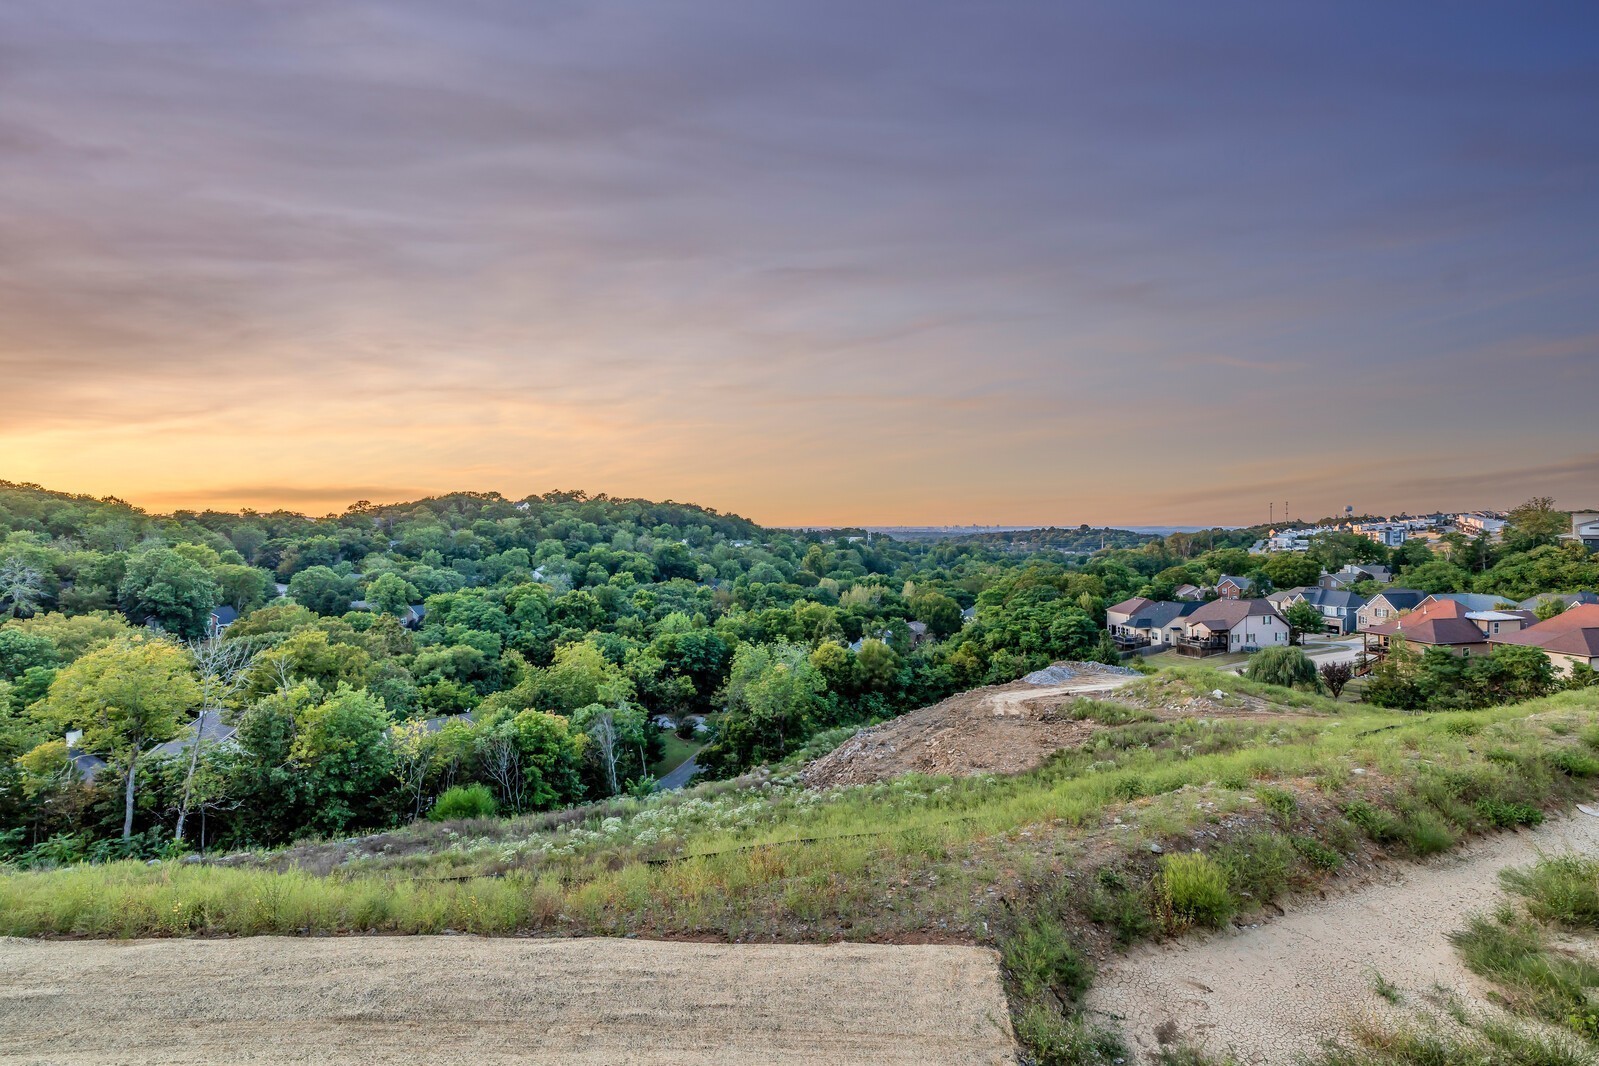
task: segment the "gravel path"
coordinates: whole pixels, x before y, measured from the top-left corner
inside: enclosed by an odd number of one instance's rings
[[[1213,937],[1136,950],[1101,973],[1088,999],[1089,1009],[1119,1023],[1143,1061],[1163,1043],[1186,1040],[1216,1052],[1231,1052],[1244,1064],[1292,1063],[1296,1054],[1316,1051],[1326,1038],[1347,1034],[1349,1021],[1363,1015],[1383,1016],[1396,1011],[1371,991],[1374,973],[1402,989],[1405,1001],[1397,1011],[1413,1011],[1438,984],[1457,991],[1480,1009],[1489,1009],[1481,983],[1461,965],[1447,935],[1463,927],[1470,912],[1491,909],[1501,897],[1497,875],[1505,867],[1529,863],[1542,853],[1599,852],[1599,817],[1577,814],[1531,830],[1499,834],[1470,848],[1423,865],[1399,866],[1394,877],[1322,902],[1306,901],[1270,923]]]
[[[1014,1044],[994,952],[967,947],[862,945],[723,945],[599,939],[549,940],[452,936],[52,942],[0,939],[0,1064],[414,1064],[488,1066],[511,1063],[614,1064],[846,1064],[1015,1063]]]

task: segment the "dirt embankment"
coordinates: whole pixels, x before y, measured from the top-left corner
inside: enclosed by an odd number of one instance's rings
[[[601,939],[550,940],[437,937],[259,938],[228,940],[40,942],[0,938],[0,1064],[400,1064],[619,1063],[836,1064],[1015,1063],[1014,1044],[994,951],[969,947],[864,945],[713,945]]]
[[[1464,968],[1447,935],[1464,927],[1469,913],[1493,908],[1501,897],[1496,874],[1503,868],[1533,862],[1540,853],[1599,852],[1599,818],[1580,813],[1528,831],[1504,833],[1424,865],[1395,865],[1391,878],[1325,901],[1305,901],[1269,923],[1196,941],[1140,948],[1102,970],[1087,1000],[1090,1011],[1121,1027],[1141,1062],[1152,1061],[1161,1046],[1184,1041],[1251,1065],[1293,1062],[1298,1055],[1314,1052],[1326,1039],[1348,1035],[1350,1024],[1363,1017],[1404,1017],[1418,1008],[1434,1010],[1440,987],[1458,993],[1471,1009],[1492,1010],[1485,986]],[[1377,975],[1398,988],[1404,1002],[1395,1007],[1373,992]]]
[[[886,780],[908,773],[965,776],[981,773],[1017,773],[1036,767],[1055,750],[1079,744],[1091,734],[1094,725],[1057,712],[1075,697],[1101,695],[1130,682],[1134,677],[1095,669],[1091,664],[1073,664],[1069,679],[1042,685],[1022,681],[968,691],[857,734],[834,751],[808,765],[803,774],[807,786],[821,788]]]
[[[1117,702],[1159,718],[1281,715],[1283,710],[1249,695],[1198,693],[1182,682],[1164,683],[1143,679],[1140,675],[1091,663],[1060,663],[1021,681],[968,691],[863,731],[805,768],[802,779],[812,788],[871,783],[910,773],[959,776],[1020,773],[1036,767],[1057,750],[1083,744],[1101,725],[1071,713],[1070,703],[1083,697]]]

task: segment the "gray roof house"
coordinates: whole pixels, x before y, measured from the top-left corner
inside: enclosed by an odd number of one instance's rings
[[[236,732],[235,727],[225,724],[222,720],[223,711],[219,708],[210,708],[201,712],[195,722],[185,727],[178,737],[153,747],[145,754],[156,757],[175,757],[185,752],[194,744],[197,734],[206,746],[232,743]]]
[[[1305,588],[1292,590],[1288,597],[1278,604],[1279,609],[1284,609],[1298,602],[1309,603],[1321,612],[1327,632],[1342,635],[1354,633],[1357,627],[1359,610],[1368,602],[1366,597],[1347,590],[1313,586]]]
[[[1518,605],[1519,609],[1535,611],[1548,602],[1559,601],[1565,609],[1577,606],[1599,604],[1599,594],[1589,591],[1581,591],[1574,593],[1559,594],[1551,593],[1543,593],[1522,601]]]
[[[1431,595],[1428,599],[1438,601],[1454,601],[1471,612],[1492,611],[1508,608],[1513,609],[1517,607],[1516,601],[1499,595],[1464,593],[1440,593]]]

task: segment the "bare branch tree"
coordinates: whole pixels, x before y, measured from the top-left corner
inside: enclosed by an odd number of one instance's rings
[[[199,765],[205,738],[208,715],[220,720],[222,703],[241,690],[254,657],[254,650],[248,641],[224,641],[219,633],[211,633],[206,637],[188,642],[186,646],[195,663],[201,682],[201,707],[194,724],[195,735],[185,776],[184,789],[176,820],[174,840],[182,841],[188,813],[192,802],[195,773]]]

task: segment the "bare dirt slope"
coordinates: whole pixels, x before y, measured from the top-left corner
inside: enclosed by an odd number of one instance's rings
[[[1599,852],[1599,817],[1577,814],[1533,830],[1501,834],[1468,849],[1424,865],[1398,867],[1394,877],[1327,901],[1303,903],[1268,924],[1203,940],[1136,950],[1101,973],[1089,995],[1089,1009],[1118,1023],[1144,1062],[1164,1042],[1183,1039],[1217,1053],[1230,1052],[1245,1064],[1290,1063],[1296,1054],[1315,1051],[1325,1039],[1348,1034],[1350,1022],[1363,1016],[1381,1017],[1425,1008],[1437,985],[1456,991],[1478,1010],[1490,1009],[1482,984],[1462,966],[1448,938],[1474,911],[1491,909],[1501,897],[1496,874],[1503,868],[1532,862],[1539,853]],[[1374,973],[1402,989],[1405,1002],[1394,1008],[1371,991]]]
[[[1054,671],[1074,675],[1063,681],[1042,684],[1020,681],[968,691],[861,732],[805,768],[802,779],[812,788],[871,783],[910,773],[963,776],[985,773],[1014,774],[1033,769],[1058,749],[1082,745],[1100,725],[1073,716],[1068,704],[1083,697],[1121,702],[1157,717],[1282,716],[1283,709],[1249,695],[1196,693],[1181,682],[1160,683],[1086,663],[1062,663],[1032,676],[1046,677]],[[1140,680],[1136,698],[1117,690]]]
[[[1016,1062],[995,953],[967,947],[860,945],[712,945],[600,939],[552,940],[432,937],[260,938],[225,940],[42,942],[0,938],[0,1064],[411,1064],[600,1063],[989,1064]]]
[[[1022,681],[968,691],[857,734],[834,751],[810,764],[803,773],[807,785],[820,788],[885,780],[908,773],[963,776],[986,772],[1016,774],[1039,765],[1053,751],[1080,743],[1092,733],[1093,725],[1055,712],[1073,698],[1105,694],[1137,678],[1095,669],[1089,664],[1073,664],[1075,677],[1055,684],[1038,685]]]

